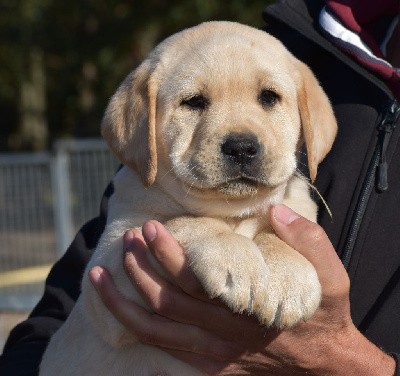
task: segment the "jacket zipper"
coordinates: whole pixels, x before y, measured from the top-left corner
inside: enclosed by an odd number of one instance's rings
[[[388,145],[400,115],[400,104],[394,99],[386,109],[383,117],[377,128],[378,130],[378,140],[366,174],[354,214],[351,221],[350,227],[341,257],[343,265],[348,269],[356,240],[368,202],[374,186],[379,193],[385,192],[388,188],[386,153]]]

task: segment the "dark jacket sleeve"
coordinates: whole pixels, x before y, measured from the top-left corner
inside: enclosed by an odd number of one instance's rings
[[[100,215],[85,224],[78,233],[63,257],[54,265],[46,280],[44,293],[40,301],[26,320],[15,327],[10,334],[0,358],[0,376],[30,376],[37,375],[42,356],[51,337],[67,318],[80,294],[80,286],[83,272],[104,229],[106,220],[107,201],[112,192],[112,185],[110,184],[103,197]]]

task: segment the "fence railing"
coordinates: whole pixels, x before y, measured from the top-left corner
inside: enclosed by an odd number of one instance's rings
[[[16,311],[21,310],[30,310],[39,299],[43,291],[43,282],[51,265],[67,248],[79,227],[98,213],[101,197],[111,177],[118,167],[118,162],[101,139],[90,139],[88,140],[78,140],[58,141],[55,145],[53,153],[18,154],[0,154],[0,310]]]

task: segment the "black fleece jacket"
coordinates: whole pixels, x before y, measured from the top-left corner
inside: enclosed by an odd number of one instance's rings
[[[387,352],[400,353],[400,141],[400,130],[395,114],[398,105],[390,91],[382,81],[360,66],[328,42],[319,30],[316,20],[323,5],[322,1],[287,0],[275,4],[265,9],[266,30],[281,39],[291,52],[310,66],[330,98],[339,124],[338,137],[331,152],[320,167],[316,184],[333,213],[333,221],[322,206],[319,221],[324,228],[347,268],[351,279],[351,305],[353,321],[369,339]],[[80,282],[83,271],[105,225],[108,198],[112,192],[111,185],[106,191],[102,203],[100,216],[87,223],[80,231],[62,259],[54,266],[46,282],[44,295],[28,319],[16,327],[11,333],[0,361],[0,374],[6,376],[36,375],[41,358],[50,337],[65,320],[79,295]],[[387,176],[388,185],[387,190],[378,189],[377,180],[383,180]],[[387,164],[387,170],[385,175],[384,160]]]
[[[321,205],[319,222],[324,228],[347,269],[351,280],[351,306],[353,321],[365,336],[387,352],[400,353],[400,159],[399,105],[388,87],[376,76],[355,62],[326,39],[318,24],[318,18],[325,1],[284,0],[266,8],[263,15],[267,25],[264,29],[280,39],[292,53],[311,67],[331,101],[338,121],[339,131],[333,148],[319,168],[316,185],[333,213],[332,220]],[[385,178],[387,178],[387,189],[384,188]]]

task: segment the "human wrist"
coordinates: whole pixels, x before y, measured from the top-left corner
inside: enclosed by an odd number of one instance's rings
[[[390,355],[386,353],[371,342],[364,336],[353,326],[343,334],[339,335],[336,341],[332,341],[330,350],[331,357],[327,367],[321,374],[332,376],[340,376],[344,375],[351,376],[394,376],[396,372],[396,360]]]

